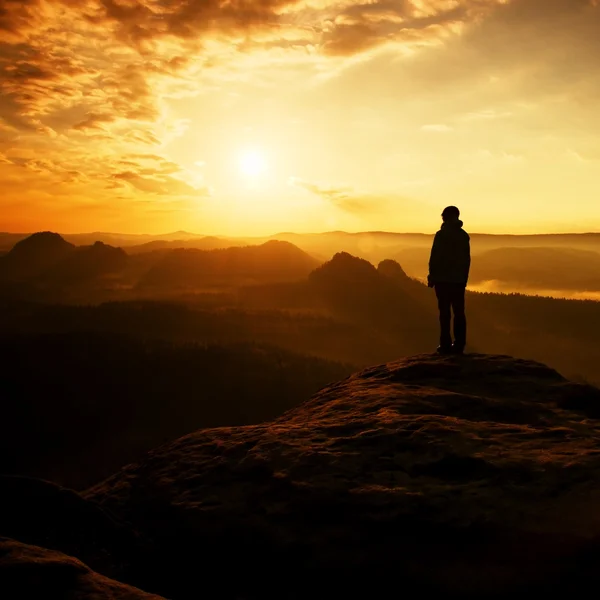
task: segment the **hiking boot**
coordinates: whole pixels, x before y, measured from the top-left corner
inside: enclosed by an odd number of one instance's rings
[[[453,353],[452,351],[452,347],[442,346],[438,346],[437,350],[437,354],[444,355],[448,355]]]

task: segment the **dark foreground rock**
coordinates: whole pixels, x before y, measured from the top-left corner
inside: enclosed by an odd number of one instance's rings
[[[94,570],[115,579],[127,578],[132,583],[144,578],[145,560],[150,544],[129,527],[96,503],[85,499],[75,492],[49,482],[26,477],[0,476],[0,536],[13,539],[29,545],[39,546],[76,557]]]
[[[0,538],[0,597],[12,600],[35,600],[39,599],[66,600],[162,600],[159,596],[148,594],[130,586],[117,582],[92,571],[79,560],[56,551],[25,544],[6,538]]]
[[[128,467],[85,493],[154,541],[143,588],[174,598],[310,598],[381,597],[436,593],[447,596],[502,597],[512,593],[582,593],[588,586],[600,584],[600,517],[600,390],[570,382],[540,364],[498,356],[473,355],[462,357],[420,356],[366,370],[319,392],[309,402],[266,425],[198,431],[151,452],[142,463]]]

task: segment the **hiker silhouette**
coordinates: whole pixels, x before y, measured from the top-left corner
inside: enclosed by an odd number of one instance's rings
[[[447,206],[442,213],[443,222],[440,230],[436,233],[432,247],[429,264],[428,286],[435,289],[438,302],[440,326],[440,342],[437,351],[442,354],[462,354],[466,344],[467,323],[465,312],[465,291],[468,279],[470,267],[470,239],[468,234],[463,228],[463,223],[460,219],[460,210],[454,206]],[[454,342],[452,342],[451,329],[452,311],[454,315]]]

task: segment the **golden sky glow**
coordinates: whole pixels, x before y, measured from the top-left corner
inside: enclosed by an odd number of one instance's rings
[[[460,205],[468,231],[506,232],[599,231],[600,223],[600,8],[598,0],[245,0],[0,0],[0,172],[3,184],[0,206],[0,231],[109,231],[158,233],[181,229],[207,234],[250,235],[290,231],[357,230],[430,231],[437,227],[441,208],[448,203]]]

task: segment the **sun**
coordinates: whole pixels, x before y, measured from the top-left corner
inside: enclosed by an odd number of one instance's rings
[[[259,177],[265,173],[267,169],[267,161],[265,155],[260,150],[254,149],[250,149],[242,152],[239,158],[239,167],[242,174],[250,178],[255,178]]]

